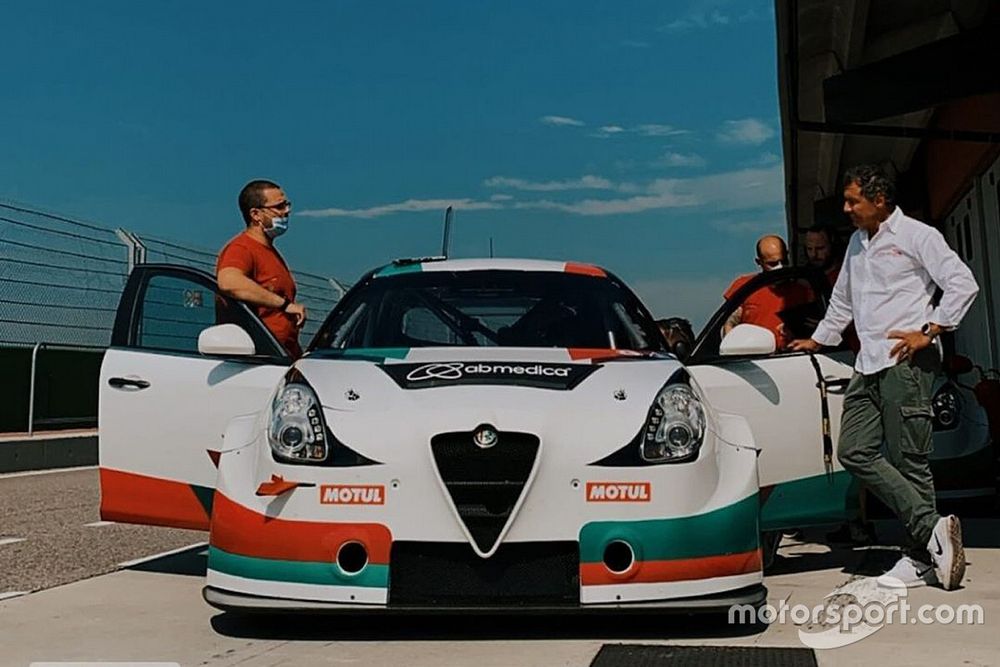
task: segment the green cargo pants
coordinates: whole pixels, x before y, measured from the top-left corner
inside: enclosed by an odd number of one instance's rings
[[[870,375],[855,372],[846,390],[838,448],[838,458],[842,465],[879,498],[903,523],[912,541],[910,549],[924,550],[939,516],[936,510],[933,480],[928,460],[932,447],[933,413],[931,405],[933,380],[941,365],[936,347],[932,346],[919,351],[912,359]]]

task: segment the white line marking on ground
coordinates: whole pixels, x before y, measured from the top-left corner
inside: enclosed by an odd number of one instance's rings
[[[90,523],[84,524],[84,527],[100,527],[108,525],[113,525],[117,522],[100,520]]]
[[[0,546],[17,543],[27,540],[24,538],[10,537],[12,538],[0,538]]]
[[[17,597],[25,595],[29,593],[29,591],[9,591],[0,593],[0,601]]]
[[[127,568],[161,558],[177,554],[194,548],[207,546],[207,542],[198,542],[186,546],[129,561],[117,564],[119,568]]]
[[[60,468],[32,471],[26,471],[0,474],[0,479],[35,476],[41,475],[97,469],[99,466],[84,466]]]

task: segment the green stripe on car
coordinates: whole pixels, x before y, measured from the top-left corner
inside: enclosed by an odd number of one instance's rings
[[[422,268],[420,263],[408,263],[400,265],[392,264],[383,267],[376,272],[373,277],[378,278],[401,274],[421,272]]]
[[[209,546],[208,568],[222,573],[251,579],[304,584],[384,588],[388,587],[389,565],[368,563],[359,573],[351,575],[344,574],[334,562],[293,561],[252,557],[231,553]]]
[[[383,348],[364,348],[330,349],[321,350],[313,353],[313,357],[352,360],[370,361],[378,363],[382,363],[389,359],[405,360],[411,349],[407,347],[385,347]]]
[[[769,531],[815,525],[839,523],[858,515],[858,485],[849,472],[840,469],[829,476],[824,474],[776,484],[767,496],[761,509],[761,530]]]
[[[600,521],[585,524],[580,533],[580,558],[583,563],[601,562],[606,545],[614,540],[624,540],[633,546],[638,560],[670,560],[743,553],[757,549],[760,543],[758,525],[759,497],[755,494],[733,504],[703,514],[674,518],[631,521]]]

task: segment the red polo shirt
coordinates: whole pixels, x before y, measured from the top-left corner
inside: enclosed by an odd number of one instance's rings
[[[284,260],[273,246],[260,243],[245,232],[231,239],[220,253],[217,262],[216,271],[230,267],[235,268],[264,288],[291,301],[296,301],[296,284]],[[298,358],[302,353],[298,340],[298,330],[295,325],[295,318],[278,309],[261,306],[251,306],[263,323],[294,358]]]
[[[742,305],[741,323],[752,324],[769,329],[775,336],[777,350],[783,350],[792,339],[783,332],[783,323],[778,313],[788,308],[807,303],[815,299],[812,290],[800,281],[787,281],[767,285],[758,289],[746,297]],[[725,299],[730,299],[735,292],[758,274],[750,274],[736,278],[724,294]]]

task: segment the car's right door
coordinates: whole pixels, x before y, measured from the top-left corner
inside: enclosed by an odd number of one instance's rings
[[[100,376],[99,405],[99,454],[102,518],[115,521],[200,529],[208,529],[223,431],[231,418],[263,409],[292,360],[249,308],[220,295],[213,276],[190,268],[168,265],[139,265],[132,271],[119,305],[111,346],[105,353]],[[209,357],[199,353],[199,335],[203,329],[222,322],[239,325],[253,340],[255,355],[220,354]]]
[[[841,521],[856,513],[858,494],[850,476],[836,461],[835,446],[839,433],[844,389],[853,372],[854,353],[845,347],[814,354],[778,350],[768,355],[721,355],[724,325],[735,310],[755,291],[796,281],[807,287],[814,301],[799,310],[813,313],[795,324],[798,335],[806,335],[825,310],[829,286],[823,274],[798,267],[760,274],[740,289],[717,311],[697,340],[687,364],[711,403],[720,411],[742,415],[749,421],[759,450],[759,469],[762,498],[762,530],[773,530]],[[821,381],[827,390],[821,393]]]

